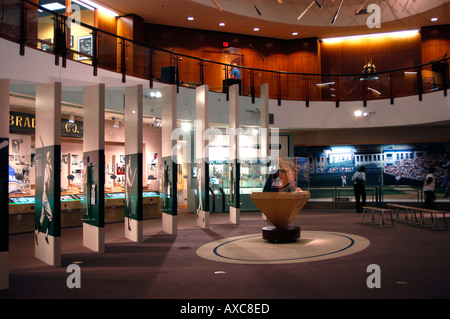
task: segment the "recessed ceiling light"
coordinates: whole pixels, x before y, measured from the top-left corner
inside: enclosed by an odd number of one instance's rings
[[[434,17],[430,19],[432,20],[430,21],[434,22],[438,21],[438,18],[436,17]]]
[[[61,10],[66,8],[65,6],[59,3],[55,2],[52,3],[44,4],[41,6],[51,11]]]
[[[256,27],[252,30],[255,31],[259,31],[259,29],[260,28]]]
[[[219,23],[219,26],[223,26],[222,27],[226,25],[224,24],[226,23],[223,22]]]
[[[194,19],[194,17],[189,17],[187,18],[189,21],[193,21]]]
[[[298,35],[298,32],[292,32],[293,37],[294,36]]]
[[[82,0],[83,3],[87,4],[92,7],[96,8],[101,12],[106,15],[113,17],[118,17],[119,15],[119,14],[111,10],[96,3],[90,0]]]

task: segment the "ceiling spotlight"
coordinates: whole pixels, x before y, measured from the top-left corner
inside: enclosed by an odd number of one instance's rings
[[[257,27],[256,27],[252,30],[254,31],[258,31],[261,30]]]
[[[187,18],[189,21],[193,21],[194,19],[194,17],[189,17]]]
[[[226,23],[223,22],[219,23],[219,27],[220,25],[222,27],[226,25],[224,24]]]
[[[181,126],[184,131],[190,131],[191,127],[191,124],[188,122],[183,122],[182,121]]]
[[[438,21],[438,18],[436,17],[434,17],[430,19],[433,23],[434,22]]]
[[[366,117],[373,114],[376,114],[376,112],[370,112],[358,110],[354,112],[354,116],[357,117],[362,117],[360,116]]]
[[[297,36],[298,34],[298,32],[292,32],[293,37],[294,36]]]

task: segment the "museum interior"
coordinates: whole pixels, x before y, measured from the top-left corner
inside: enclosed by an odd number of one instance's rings
[[[450,109],[449,90],[450,0],[383,1],[345,0],[128,0],[2,0],[0,8],[0,230],[0,299],[121,299],[178,300],[176,304],[151,303],[168,311],[169,317],[192,314],[227,315],[226,299],[241,303],[240,312],[274,316],[279,305],[272,300],[327,299],[444,299],[450,298],[449,258],[450,174]],[[211,313],[199,306],[209,301]]]

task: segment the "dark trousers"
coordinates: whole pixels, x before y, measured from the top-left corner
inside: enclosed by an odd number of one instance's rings
[[[425,199],[425,208],[430,209],[431,209],[433,201],[434,201],[436,197],[434,192],[432,191],[424,191]]]
[[[356,205],[356,209],[358,213],[362,213],[362,206],[365,206],[366,204],[366,194],[365,185],[363,184],[355,183],[354,186],[354,190]]]

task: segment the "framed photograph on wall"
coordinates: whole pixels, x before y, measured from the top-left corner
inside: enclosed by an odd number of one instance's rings
[[[87,35],[89,36],[84,36],[78,37],[78,51],[83,54],[87,55],[92,56],[92,35]],[[86,60],[90,58],[88,56],[80,55],[79,53],[77,61],[78,60]]]

